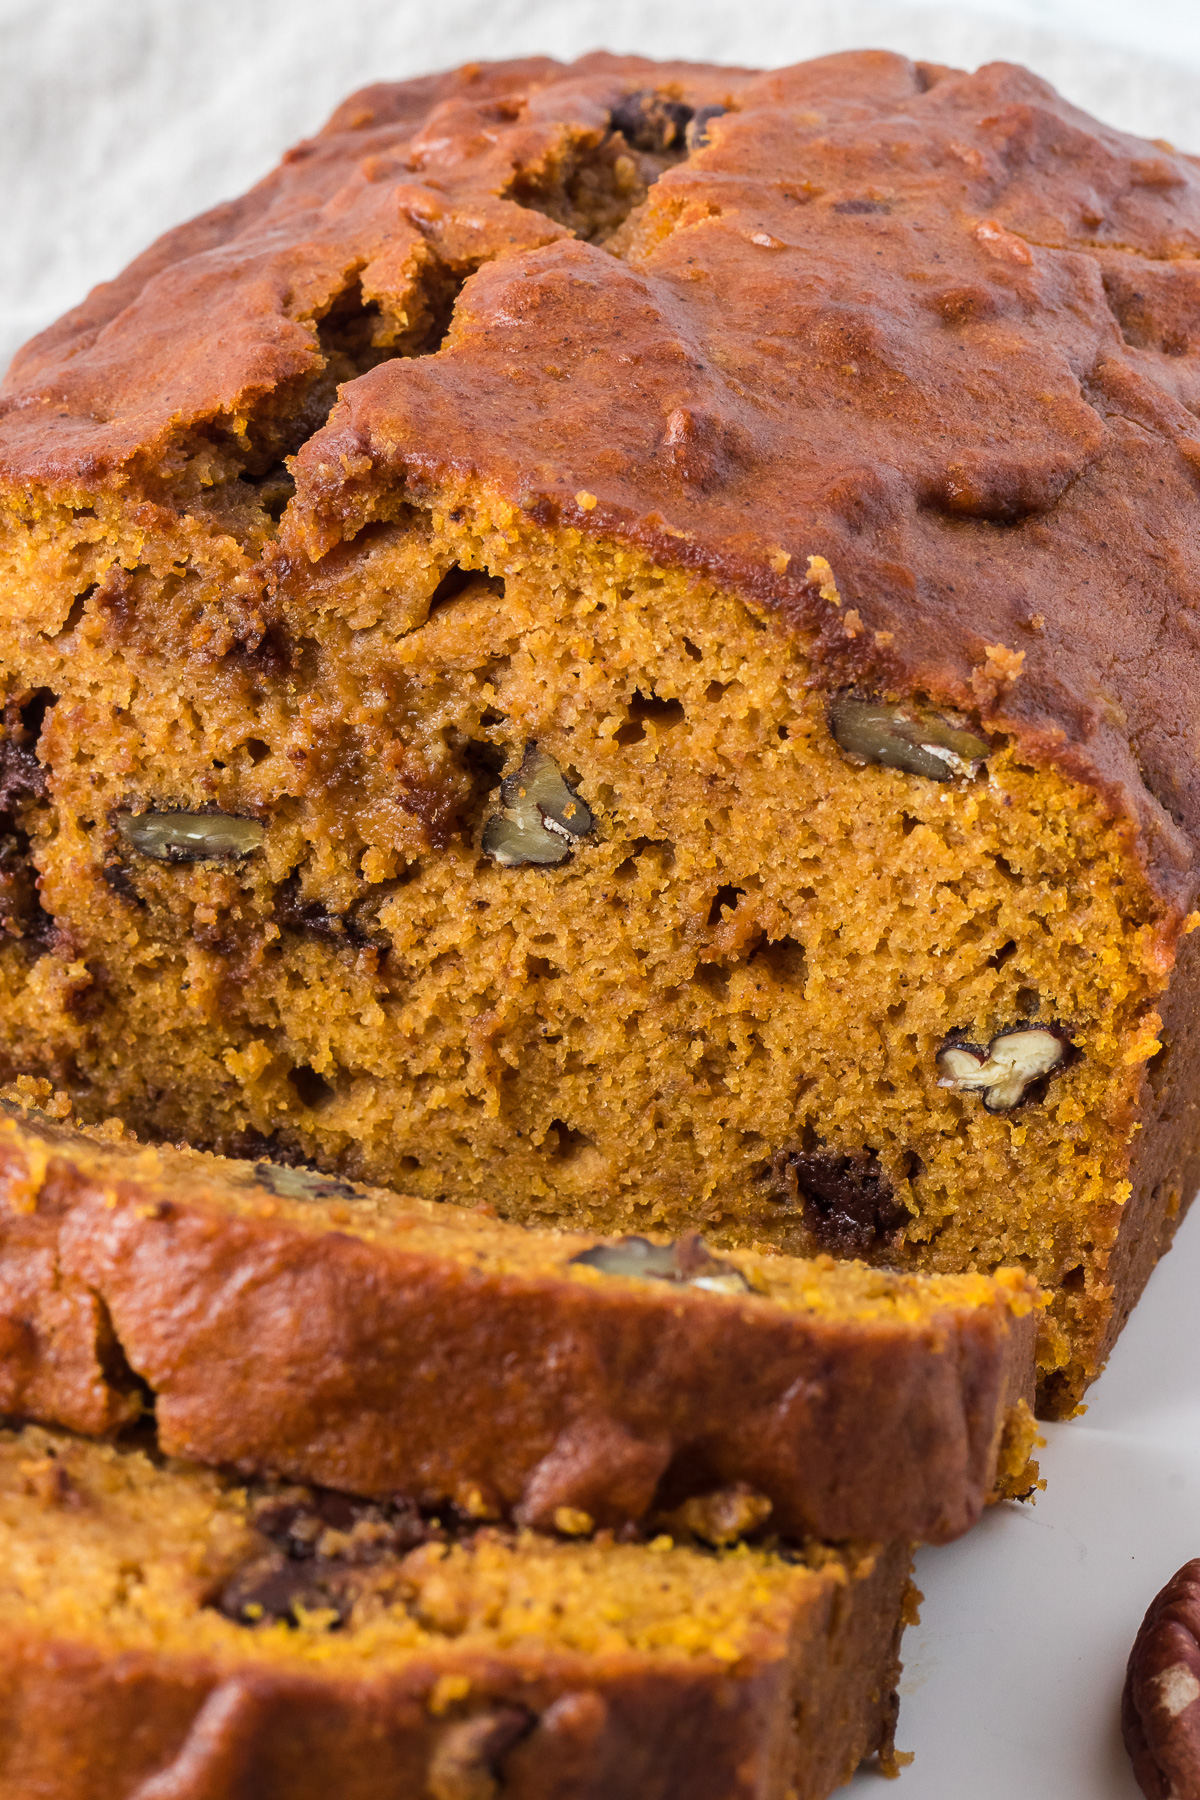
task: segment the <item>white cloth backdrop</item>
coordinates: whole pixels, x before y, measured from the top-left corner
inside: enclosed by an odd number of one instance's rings
[[[256,0],[0,0],[0,368],[21,341],[110,275],[164,228],[247,186],[272,165],[283,145],[313,129],[351,87],[467,60],[545,51],[565,58],[597,47],[765,66],[867,43],[968,67],[997,57],[1029,62],[1075,101],[1126,127],[1200,152],[1200,3],[1182,0],[975,0],[960,8],[892,6],[877,0],[666,0]],[[1157,1273],[1083,1419],[1051,1430],[1043,1465],[1050,1487],[1034,1507],[1001,1507],[961,1544],[920,1556],[924,1622],[907,1637],[900,1743],[918,1754],[894,1791],[907,1800],[1132,1800],[1137,1793],[1120,1748],[1116,1714],[1125,1656],[1146,1603],[1179,1562],[1200,1552],[1200,1216]],[[861,1775],[853,1793],[883,1795],[875,1776]]]
[[[163,229],[242,189],[271,167],[283,145],[313,130],[351,88],[384,77],[401,77],[465,60],[544,52],[567,58],[594,47],[767,66],[867,43],[969,67],[997,58],[1027,61],[1078,101],[1120,125],[1200,151],[1200,3],[1184,0],[976,0],[966,8],[910,7],[879,0],[0,0],[0,369],[18,344],[115,271]]]

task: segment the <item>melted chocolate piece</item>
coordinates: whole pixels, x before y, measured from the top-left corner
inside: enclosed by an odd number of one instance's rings
[[[352,1571],[340,1564],[329,1562],[299,1562],[278,1551],[256,1559],[242,1567],[224,1586],[214,1604],[219,1611],[234,1622],[252,1625],[266,1622],[298,1625],[303,1613],[333,1613],[329,1628],[336,1629],[347,1621],[358,1595]]]
[[[641,90],[626,96],[610,113],[611,128],[621,133],[633,149],[647,153],[656,154],[684,148],[686,130],[693,117],[693,108],[654,90]]]
[[[6,737],[0,740],[0,812],[10,812],[23,801],[30,798],[44,798],[46,794],[46,773],[31,746]]]
[[[230,1136],[221,1153],[238,1160],[268,1161],[274,1165],[282,1165],[290,1168],[305,1169],[310,1167],[302,1151],[295,1147],[287,1144],[280,1132],[264,1133],[253,1127],[244,1127]]]
[[[306,902],[302,900],[299,876],[294,874],[284,880],[276,890],[273,909],[276,922],[281,926],[346,944],[358,949],[373,945],[378,941],[365,929],[354,907],[342,915],[332,912],[320,902]]]
[[[908,1212],[895,1197],[893,1187],[874,1156],[867,1152],[844,1156],[828,1149],[785,1152],[777,1160],[777,1176],[789,1197],[803,1208],[804,1220],[819,1250],[840,1257],[864,1256],[881,1249],[909,1218]]]
[[[31,799],[45,799],[47,792],[46,772],[36,756],[36,747],[47,715],[58,698],[48,689],[38,689],[8,700],[3,707],[3,734],[0,738],[0,812],[11,813],[24,801]]]
[[[47,799],[47,776],[35,752],[44,719],[56,699],[49,690],[41,689],[9,702],[3,707],[3,733],[0,737],[0,936],[21,939],[35,954],[49,947],[56,927],[53,918],[42,906],[24,813],[28,803]]]
[[[128,865],[119,859],[105,863],[101,869],[101,877],[109,888],[120,897],[130,903],[144,909],[147,904],[134,884]]]
[[[55,929],[55,921],[42,905],[37,885],[38,873],[32,860],[28,834],[0,816],[0,934],[20,939],[34,952],[49,948]]]
[[[412,1503],[404,1500],[377,1503],[360,1501],[328,1489],[296,1489],[258,1497],[252,1510],[253,1523],[271,1547],[244,1563],[226,1582],[210,1604],[235,1622],[252,1625],[264,1622],[299,1623],[301,1613],[331,1613],[330,1630],[345,1624],[357,1602],[370,1593],[387,1593],[394,1585],[396,1559],[423,1543],[445,1535],[436,1521],[426,1520]]]

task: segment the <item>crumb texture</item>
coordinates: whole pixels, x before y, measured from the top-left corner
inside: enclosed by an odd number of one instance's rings
[[[999,1440],[1032,1396],[1040,1295],[1019,1269],[993,1276],[904,1274],[822,1256],[807,1261],[740,1250],[716,1256],[694,1231],[673,1242],[536,1231],[447,1204],[402,1197],[300,1169],[140,1146],[117,1127],[78,1132],[9,1103],[0,1114],[0,1325],[7,1337],[0,1402],[6,1413],[99,1433],[151,1411],[162,1449],[248,1473],[270,1471],[382,1498],[399,1493],[418,1503],[547,1529],[569,1513],[581,1527],[643,1528],[689,1504],[750,1522],[716,1536],[944,1541],[972,1525],[1013,1460]]]
[[[1098,1368],[1195,1181],[1196,962],[1175,963],[1196,879],[1195,432],[1200,176],[1191,160],[1090,121],[1028,72],[998,64],[971,75],[862,52],[765,74],[606,57],[476,67],[355,97],[247,197],[175,232],[22,353],[0,406],[4,705],[0,854],[0,1074],[50,1080],[93,1122],[117,1113],[138,1131],[606,1233],[702,1231],[715,1250],[748,1245],[943,1272],[1020,1265],[1053,1294],[1039,1346],[1044,1409],[1069,1412]]]
[[[220,1793],[251,1785],[266,1800],[316,1800],[330,1785],[363,1800],[398,1792],[449,1800],[504,1791],[532,1800],[552,1781],[567,1800],[619,1794],[627,1777],[667,1769],[664,1800],[731,1795],[820,1800],[868,1754],[890,1755],[897,1645],[907,1593],[908,1553],[881,1551],[699,1552],[664,1536],[642,1545],[506,1534],[493,1527],[449,1528],[398,1503],[376,1507],[313,1489],[243,1487],[142,1451],[90,1444],[32,1428],[0,1437],[0,1631],[5,1728],[0,1753],[6,1793],[74,1800],[125,1799],[188,1779]]]

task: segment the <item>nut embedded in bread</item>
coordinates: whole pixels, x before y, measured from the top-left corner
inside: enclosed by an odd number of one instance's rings
[[[1024,1272],[936,1277],[890,1273],[860,1264],[709,1250],[697,1233],[671,1243],[530,1231],[466,1209],[396,1196],[304,1170],[141,1146],[117,1136],[77,1132],[9,1102],[0,1109],[0,1409],[93,1433],[117,1431],[150,1400],[163,1449],[251,1473],[269,1471],[380,1498],[400,1491],[427,1507],[453,1502],[471,1516],[584,1532],[702,1506],[716,1519],[752,1517],[785,1536],[943,1541],[973,1525],[991,1495],[1029,1490],[1037,1294]]]
[[[429,1517],[404,1504],[366,1505],[319,1489],[243,1488],[211,1472],[31,1428],[0,1433],[0,1782],[5,1794],[68,1800],[132,1800],[161,1793],[254,1794],[256,1800],[322,1800],[334,1793],[384,1800],[403,1794],[438,1800],[531,1800],[552,1790],[564,1800],[606,1800],[650,1790],[668,1800],[822,1800],[869,1755],[892,1768],[899,1636],[912,1611],[908,1550],[862,1546],[711,1550],[664,1536],[642,1543],[578,1542]]]
[[[17,357],[0,419],[4,850],[0,856],[0,1045],[10,1070],[66,1083],[86,1116],[231,1152],[275,1153],[409,1191],[611,1235],[703,1233],[716,1252],[749,1242],[945,1271],[1022,1262],[1053,1296],[1040,1349],[1042,1407],[1068,1413],[1098,1369],[1198,1180],[1197,890],[1195,412],[1200,331],[1200,175],[1192,160],[1089,120],[1029,72],[997,64],[970,75],[868,51],[764,73],[606,57],[480,66],[358,94],[249,195],[171,234]],[[1069,1038],[1070,1055],[1028,1082],[943,1086],[942,1046],[996,1046],[1010,1030]],[[533,745],[562,792],[541,810],[522,775]],[[212,832],[210,857],[171,832]]]

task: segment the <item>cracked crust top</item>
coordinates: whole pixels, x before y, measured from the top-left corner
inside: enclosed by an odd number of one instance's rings
[[[384,358],[344,385],[330,417],[298,450],[295,492],[262,572],[319,556],[376,514],[381,491],[465,498],[479,492],[535,526],[624,541],[743,593],[757,609],[808,635],[822,683],[886,694],[920,693],[959,707],[1100,790],[1140,833],[1147,866],[1167,902],[1184,909],[1195,895],[1200,808],[1192,735],[1200,706],[1200,542],[1195,531],[1200,446],[1200,162],[1095,123],[1022,68],[997,63],[970,75],[864,51],[763,74],[592,55],[569,67],[537,58],[364,90],[250,194],[169,235],[16,358],[0,405],[0,478],[19,507],[31,489],[79,505],[112,488],[158,500],[184,434],[217,425],[236,436],[322,367],[316,325],[357,278]]]

